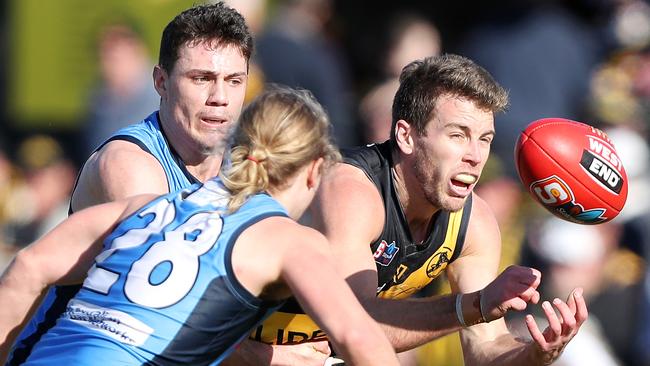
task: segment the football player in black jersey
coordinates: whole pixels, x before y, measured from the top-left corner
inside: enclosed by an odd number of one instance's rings
[[[404,68],[393,104],[393,119],[390,140],[383,144],[371,145],[347,152],[345,158],[324,181],[319,192],[313,214],[318,227],[328,238],[341,271],[368,311],[381,324],[397,351],[408,350],[459,329],[466,365],[545,365],[554,361],[587,318],[588,313],[581,289],[575,289],[566,300],[542,301],[542,308],[550,325],[541,331],[530,314],[525,319],[532,341],[521,341],[508,332],[503,316],[510,310],[524,310],[528,303],[537,303],[541,300],[537,290],[542,274],[534,268],[512,266],[498,274],[501,240],[498,226],[493,213],[484,201],[473,192],[490,152],[490,145],[495,133],[494,114],[502,111],[508,104],[507,94],[484,69],[464,57],[453,55],[443,55],[413,62]],[[442,271],[446,271],[453,294],[432,298],[407,299]]]

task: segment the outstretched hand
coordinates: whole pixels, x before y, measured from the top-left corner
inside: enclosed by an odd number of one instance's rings
[[[502,317],[510,310],[524,310],[529,302],[537,304],[541,296],[537,290],[541,280],[541,274],[538,270],[527,267],[513,265],[505,269],[496,279],[486,286],[482,292],[481,307],[482,314],[487,321],[491,321]]]
[[[526,315],[526,325],[536,345],[539,356],[545,364],[549,364],[558,358],[564,348],[575,335],[581,326],[588,319],[588,312],[581,288],[576,288],[569,296],[566,303],[557,298],[553,300],[553,307],[549,301],[542,302],[542,307],[548,321],[549,325],[542,333],[532,315]],[[554,309],[554,305],[560,314],[559,318]]]

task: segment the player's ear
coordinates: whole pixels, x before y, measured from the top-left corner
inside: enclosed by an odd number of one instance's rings
[[[325,160],[321,157],[311,162],[308,168],[307,184],[310,189],[318,187],[320,181],[322,170],[322,166]]]
[[[411,154],[414,149],[414,142],[412,134],[413,130],[409,123],[404,120],[397,120],[395,127],[395,137],[396,143],[399,148],[403,153],[407,154]]]
[[[156,65],[153,70],[153,76],[154,86],[160,97],[164,99],[167,93],[167,87],[166,82],[168,78],[168,74],[160,65]]]

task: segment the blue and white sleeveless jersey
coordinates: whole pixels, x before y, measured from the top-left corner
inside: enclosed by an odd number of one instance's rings
[[[120,223],[104,242],[104,250],[96,259],[81,290],[69,303],[63,315],[35,346],[26,364],[31,365],[95,365],[100,361],[104,366],[121,364],[174,365],[199,365],[218,364],[260,322],[281,304],[264,302],[247,291],[234,277],[231,258],[234,243],[242,232],[251,225],[269,216],[287,216],[285,209],[275,200],[266,194],[252,196],[238,211],[228,215],[225,206],[228,196],[219,180],[213,179],[202,185],[196,185],[186,190],[166,195],[154,200]]]
[[[132,142],[156,158],[160,163],[166,175],[169,191],[172,192],[186,188],[199,181],[189,173],[180,158],[168,143],[164,133],[161,128],[158,117],[158,112],[154,112],[142,121],[138,123],[120,129],[98,147],[95,151],[100,149],[109,142],[115,140],[122,140]],[[43,302],[17,339],[11,354],[6,365],[19,365],[27,358],[33,346],[47,330],[53,326],[56,320],[65,309],[66,304],[78,290],[80,286],[55,286],[49,290]]]
[[[97,150],[104,146],[107,143],[114,140],[123,140],[132,142],[156,158],[160,163],[166,175],[168,184],[169,192],[173,192],[177,190],[187,188],[189,185],[200,182],[188,172],[185,165],[177,154],[169,144],[161,127],[158,117],[158,112],[154,112],[142,121],[138,123],[120,129],[105,142],[99,146]]]

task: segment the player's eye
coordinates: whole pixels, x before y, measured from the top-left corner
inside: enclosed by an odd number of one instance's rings
[[[234,86],[240,85],[244,82],[241,79],[237,78],[233,78],[228,80],[229,83]]]
[[[489,136],[484,136],[486,137],[481,138],[481,141],[486,142],[484,143],[491,144],[493,141],[493,137]]]

